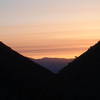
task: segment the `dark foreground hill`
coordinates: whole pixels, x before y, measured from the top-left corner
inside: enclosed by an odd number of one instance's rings
[[[88,100],[92,99],[97,100],[97,99],[99,100],[100,99],[100,95],[98,91],[100,91],[100,42],[98,42],[98,43],[88,49],[87,51],[77,58],[71,63],[66,67],[59,73],[59,81],[56,83],[59,83],[58,87],[61,87],[59,88],[60,90],[58,91],[62,91],[63,96],[61,97],[65,98],[60,100],[67,100],[69,95],[70,97],[71,95],[71,99],[73,96],[73,99],[82,100]]]
[[[0,100],[40,100],[44,99],[49,100],[89,100],[91,99],[96,100],[100,100],[99,92],[100,88],[100,42],[99,42],[95,45],[91,47],[84,53],[80,56],[78,57],[72,62],[67,66],[57,75],[52,74],[50,71],[37,64],[29,59],[21,55],[10,48],[1,42],[0,43]]]
[[[43,92],[44,93],[46,90],[46,88],[53,76],[53,73],[52,73],[48,70],[44,68],[38,64],[37,64],[29,59],[21,55],[13,50],[9,47],[4,44],[5,43],[0,42],[0,100],[32,100],[30,99],[39,100],[41,97]]]

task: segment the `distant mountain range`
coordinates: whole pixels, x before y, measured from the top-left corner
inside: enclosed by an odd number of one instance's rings
[[[57,73],[71,62],[73,61],[73,59],[69,59],[59,58],[52,58],[44,57],[46,58],[36,59],[32,59],[33,61],[39,64],[48,69],[54,73]]]
[[[48,67],[44,67],[40,66],[43,64],[39,64],[35,63],[38,61],[31,61],[33,60],[23,56],[4,44],[5,43],[0,42],[0,100],[43,100],[41,99],[50,100],[88,100],[92,99],[96,100],[100,100],[100,96],[99,92],[100,88],[100,41],[93,46],[92,46],[84,53],[72,61],[67,65],[68,62],[66,62],[66,65],[59,73],[55,74],[48,70]],[[46,61],[47,61],[50,63],[51,60],[54,64],[54,59],[56,62],[56,59],[58,64],[58,59],[43,58],[42,61],[40,60],[42,63]],[[64,64],[66,60],[63,59],[64,62]],[[60,61],[62,60],[60,59],[59,59]],[[50,67],[52,65],[51,63]],[[50,68],[51,71],[54,67],[51,70]]]

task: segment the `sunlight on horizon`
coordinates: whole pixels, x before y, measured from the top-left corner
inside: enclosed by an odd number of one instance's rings
[[[0,40],[7,44],[25,56],[36,58],[48,57],[69,58],[73,58],[76,56],[78,56],[88,49],[91,45],[93,45],[98,41],[100,40],[100,1],[98,0],[27,0],[1,0],[0,3]]]

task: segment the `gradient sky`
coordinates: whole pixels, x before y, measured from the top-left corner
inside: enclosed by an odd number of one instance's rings
[[[71,58],[75,56],[78,56],[97,41],[100,40],[100,0],[0,0],[0,40],[9,45],[14,49],[26,56],[27,56],[35,58],[48,57]]]

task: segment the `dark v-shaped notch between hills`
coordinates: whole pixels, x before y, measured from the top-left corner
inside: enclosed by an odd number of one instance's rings
[[[26,61],[29,63],[32,63],[28,65],[32,65],[28,68],[27,66],[26,68],[22,65],[25,71],[26,70],[33,70],[34,73],[35,71],[38,72],[45,73],[43,72],[47,73],[52,74],[50,73],[55,74],[52,72],[40,65],[35,62],[31,61],[29,58],[25,57],[17,52],[13,50],[13,49],[6,45],[2,42],[0,40],[0,60],[4,59],[10,61],[8,60],[12,61],[11,60],[13,61],[12,57],[13,58],[15,58],[15,60],[21,59],[18,61],[20,62],[20,60]],[[98,41],[95,45],[90,47],[88,50],[78,57],[73,61],[70,63],[59,72],[58,74],[61,73],[67,72],[69,70],[74,66],[77,66],[73,64],[79,63],[84,60],[87,59],[91,59],[93,56],[95,61],[97,58],[100,58],[100,41]],[[18,69],[17,67],[16,70]]]

